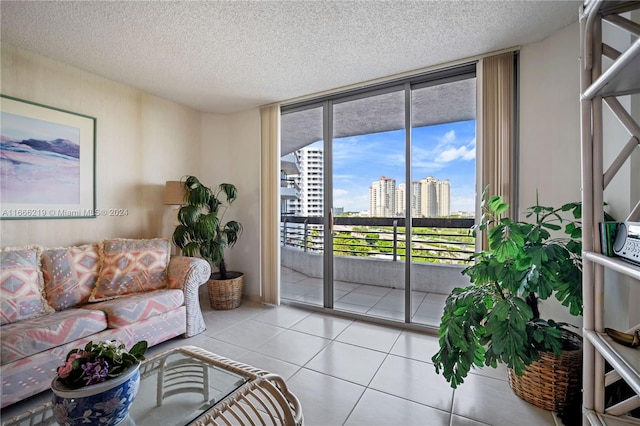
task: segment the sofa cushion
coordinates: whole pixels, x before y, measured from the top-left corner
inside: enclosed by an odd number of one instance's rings
[[[106,316],[104,312],[84,309],[70,309],[64,311],[56,312],[49,315],[22,321],[2,326],[0,338],[1,342],[1,361],[3,365],[85,337],[90,336],[107,328]]]
[[[98,276],[99,258],[97,245],[86,245],[84,246],[44,250],[41,256],[46,298],[50,306],[57,310],[63,310],[87,303]]]
[[[138,322],[175,310],[184,304],[184,293],[180,290],[171,290],[167,289],[132,295],[123,298],[85,305],[85,309],[100,310],[106,313],[109,328],[114,328],[125,327]]]
[[[167,267],[170,257],[170,243],[168,239],[107,239],[100,242],[101,266],[97,282],[89,298],[89,302],[103,301],[134,293],[140,293],[159,289],[167,287]]]
[[[21,249],[7,249],[0,252],[0,323],[3,325],[22,320],[36,317],[53,312],[52,308],[48,305],[43,295],[43,286],[42,277],[39,266],[39,257],[41,250],[38,246]]]

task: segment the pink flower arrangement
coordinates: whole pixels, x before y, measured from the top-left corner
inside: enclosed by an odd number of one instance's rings
[[[70,389],[74,389],[102,382],[119,376],[130,367],[143,360],[147,347],[147,341],[141,341],[135,344],[129,351],[125,351],[125,345],[114,341],[105,341],[97,343],[90,342],[82,349],[72,349],[67,355],[64,364],[57,368],[57,380]]]

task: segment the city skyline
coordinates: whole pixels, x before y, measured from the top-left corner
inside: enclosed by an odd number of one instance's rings
[[[359,212],[367,211],[369,207],[368,193],[371,183],[383,176],[395,179],[399,184],[405,182],[404,139],[404,129],[386,132],[342,138],[334,140],[334,206],[343,207],[345,212]],[[450,207],[452,212],[474,212],[475,205],[475,120],[429,126],[413,129],[412,170],[412,181],[417,181],[431,176],[437,180],[449,180],[451,187]],[[362,157],[354,156],[355,152],[364,153]]]
[[[400,185],[405,182],[405,130],[391,131],[333,139],[333,165],[334,207],[347,212],[359,214],[369,214],[369,196],[371,184],[383,176],[393,179]],[[438,181],[449,181],[450,191],[448,198],[448,213],[475,212],[475,120],[458,122],[414,128],[412,138],[412,181],[416,182],[429,178]],[[322,211],[324,160],[322,140],[307,146],[296,152],[303,169],[299,178],[303,195],[307,186],[314,198],[312,202],[300,200],[295,210],[303,210],[312,215],[321,215]],[[314,158],[309,164],[303,159],[310,155]]]
[[[397,184],[395,179],[382,176],[377,181],[373,182],[369,189],[369,204],[368,215],[376,217],[406,217],[406,208],[407,196],[410,196],[411,213],[412,217],[447,217],[451,215],[450,202],[450,183],[448,179],[436,180],[432,176],[418,180],[413,180],[408,189],[404,183]]]

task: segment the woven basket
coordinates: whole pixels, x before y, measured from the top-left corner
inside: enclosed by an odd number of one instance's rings
[[[522,376],[517,376],[511,368],[508,372],[509,383],[514,393],[524,400],[542,409],[558,412],[577,402],[581,397],[582,367],[583,362],[582,353],[582,337],[572,332],[566,331],[563,339],[576,349],[564,350],[560,356],[556,355],[552,352],[542,352],[540,359],[534,362],[526,368]]]
[[[242,297],[243,279],[244,275],[239,272],[228,272],[229,279],[224,280],[217,278],[215,274],[212,277],[207,283],[211,308],[217,310],[227,310],[236,308],[240,306]]]

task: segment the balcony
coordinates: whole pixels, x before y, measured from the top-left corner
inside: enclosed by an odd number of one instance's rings
[[[404,219],[335,217],[333,234],[334,254],[334,309],[398,321],[404,321],[405,296],[404,291],[404,258],[405,254]],[[444,301],[453,288],[467,286],[470,282],[462,272],[474,250],[474,238],[469,231],[474,219],[413,219],[411,279],[412,285],[412,322],[436,327],[439,323]],[[323,306],[323,243],[324,235],[321,217],[284,217],[281,226],[281,297],[286,300]]]
[[[289,178],[280,178],[280,189],[281,199],[286,200],[296,200],[300,199],[300,189],[295,179]]]

